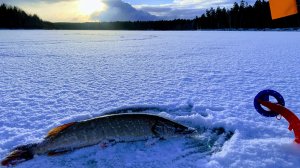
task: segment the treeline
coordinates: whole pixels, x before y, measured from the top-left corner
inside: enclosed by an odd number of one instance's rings
[[[150,21],[137,21],[133,22],[129,21],[125,22],[102,22],[80,23],[52,23],[43,21],[36,15],[29,15],[19,8],[8,6],[3,3],[0,7],[0,28],[10,28],[17,29],[15,28],[32,29],[50,29],[73,30],[187,30],[210,29],[254,29],[277,28],[283,28],[300,27],[300,22],[299,15],[295,15],[276,20],[272,20],[270,11],[269,2],[264,0],[258,0],[252,5],[248,4],[243,0],[239,3],[234,3],[232,8],[228,9],[218,7],[209,9],[201,16],[194,19],[178,19],[172,20]]]
[[[22,10],[17,7],[15,7],[9,6],[5,4],[1,4],[0,7],[0,28],[15,29],[19,28],[26,29],[38,29],[49,28],[53,28],[54,25],[53,24],[49,22],[45,22],[40,19],[37,15],[30,15],[26,13]]]
[[[228,9],[217,7],[216,9],[212,8],[206,11],[200,18],[196,17],[197,29],[223,29],[256,28],[260,29],[265,28],[283,28],[296,27],[300,27],[299,15],[295,15],[275,20],[271,20],[271,13],[268,1],[262,0],[258,0],[252,5],[248,4],[243,0],[239,4],[235,2],[232,8]],[[300,11],[299,6],[298,7],[298,11]]]
[[[59,23],[55,24],[57,29],[76,29],[107,30],[187,30],[210,29],[254,29],[277,28],[287,28],[300,27],[300,19],[299,15],[295,15],[275,20],[271,20],[271,13],[268,1],[262,0],[258,0],[252,5],[248,4],[243,0],[239,4],[236,2],[234,3],[232,8],[229,9],[217,7],[218,8],[212,8],[206,11],[201,17],[197,17],[191,20],[182,19],[178,19],[169,21],[164,20],[162,21],[157,21],[117,22],[88,23]]]
[[[196,27],[193,20],[177,19],[176,20],[164,21],[140,21],[130,22],[132,21],[124,22],[103,22],[77,23],[55,23],[55,27],[56,29],[67,30],[191,30],[196,29]]]

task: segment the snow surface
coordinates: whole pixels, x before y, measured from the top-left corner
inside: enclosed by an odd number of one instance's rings
[[[287,130],[288,124],[285,120],[278,121],[274,118],[266,118],[259,115],[253,107],[253,99],[258,92],[264,89],[274,89],[281,93],[286,101],[286,106],[300,116],[300,67],[299,52],[300,34],[296,32],[225,32],[219,31],[203,32],[194,31],[186,32],[97,31],[18,31],[0,30],[0,156],[1,160],[13,147],[42,140],[47,131],[56,126],[72,121],[79,121],[124,108],[156,107],[158,110],[147,110],[199,129],[225,128],[226,132],[235,132],[227,142],[220,142],[218,149],[202,150],[201,146],[204,138],[210,139],[212,135],[205,131],[199,139],[177,138],[159,142],[151,146],[146,146],[143,142],[123,143],[104,149],[95,146],[78,150],[69,154],[54,157],[40,156],[17,166],[26,168],[47,167],[188,167],[300,167],[300,146],[293,143],[293,133]]]

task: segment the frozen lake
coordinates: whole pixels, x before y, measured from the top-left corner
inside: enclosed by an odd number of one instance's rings
[[[227,132],[234,132],[233,136],[216,150],[206,153],[198,149],[197,143],[187,139],[173,139],[160,142],[152,146],[146,146],[141,142],[126,144],[120,144],[104,149],[93,147],[78,150],[69,154],[53,157],[39,156],[34,159],[16,166],[19,167],[52,167],[218,167],[300,167],[300,146],[293,144],[293,133],[288,131],[288,123],[284,120],[278,121],[274,118],[264,118],[257,113],[253,106],[253,99],[258,92],[264,89],[275,89],[285,97],[286,105],[300,117],[300,32],[249,32],[195,31],[183,32],[119,31],[19,31],[0,30],[0,156],[1,160],[15,146],[40,141],[50,129],[65,123],[87,119],[117,108],[128,107],[160,107],[158,114],[193,127],[210,129],[223,127]]]

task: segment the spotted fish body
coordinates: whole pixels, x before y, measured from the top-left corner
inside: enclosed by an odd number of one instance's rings
[[[2,165],[6,165],[12,163],[12,161],[24,159],[24,152],[26,157],[25,160],[32,159],[35,154],[39,155],[48,154],[48,155],[70,151],[76,149],[94,145],[101,143],[112,142],[118,143],[119,142],[128,142],[146,140],[153,138],[161,138],[166,139],[166,138],[195,133],[195,129],[187,127],[183,125],[162,117],[155,115],[147,114],[138,114],[116,114],[103,116],[88,120],[66,124],[50,131],[45,139],[40,143],[21,146],[16,148],[6,159],[2,161]]]

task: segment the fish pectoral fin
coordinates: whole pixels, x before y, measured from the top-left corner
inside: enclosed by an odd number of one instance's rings
[[[46,154],[49,156],[55,156],[65,154],[71,152],[71,150],[53,150],[55,151],[51,151]]]

